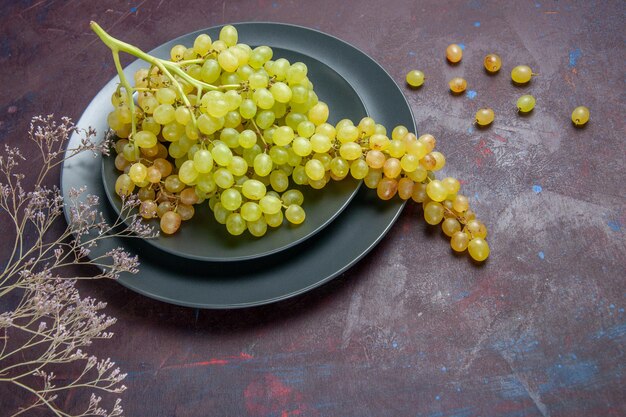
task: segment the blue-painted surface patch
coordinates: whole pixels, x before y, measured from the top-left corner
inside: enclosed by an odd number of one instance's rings
[[[471,125],[468,129],[468,133],[470,133],[470,134],[474,132],[474,127],[472,126]]]
[[[597,364],[592,361],[582,361],[566,364],[556,364],[547,370],[548,382],[540,385],[539,390],[542,394],[554,391],[556,389],[566,389],[591,384],[599,370]]]
[[[130,12],[133,13],[137,12],[138,8],[134,6],[130,8]]]
[[[580,48],[575,49],[569,53],[569,67],[574,67],[576,66],[578,61],[582,55]]]
[[[414,56],[417,54],[413,51],[409,51],[408,54],[410,56]]]
[[[273,2],[272,5],[273,8],[278,8],[279,6],[280,5],[276,2]]]
[[[606,224],[610,227],[609,228],[615,232],[619,232],[621,229],[621,223],[620,225],[619,221],[610,221]]]
[[[447,369],[444,365],[441,369],[441,372],[445,373],[446,371],[447,373]]]
[[[538,257],[542,260],[544,260],[545,256],[544,252],[543,251],[539,251],[538,253]]]
[[[392,347],[395,349],[399,348],[398,347],[398,343],[395,341],[392,342]]]
[[[458,43],[458,46],[464,51],[465,49],[465,45],[462,43]]]
[[[477,92],[473,90],[469,90],[466,92],[466,96],[470,99],[472,100],[477,96]]]
[[[477,21],[473,23],[474,28],[475,27],[479,27],[481,26],[481,22],[479,21]]]
[[[593,334],[591,338],[598,340],[604,339],[613,340],[618,340],[626,338],[626,323],[622,323],[609,327],[610,328],[600,330]]]
[[[534,185],[533,184],[532,189],[535,193],[539,193],[542,192],[542,187],[539,185]]]

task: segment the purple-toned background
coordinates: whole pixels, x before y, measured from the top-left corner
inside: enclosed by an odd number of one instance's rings
[[[36,151],[22,142],[32,115],[53,113],[77,119],[95,94],[115,73],[109,52],[90,31],[87,23],[94,18],[109,32],[147,50],[184,33],[221,23],[254,20],[296,23],[325,31],[357,46],[378,61],[404,89],[421,133],[432,132],[449,160],[444,172],[464,180],[463,188],[481,219],[488,224],[493,255],[483,267],[475,267],[467,258],[454,256],[439,231],[426,226],[418,206],[409,204],[391,232],[366,259],[334,281],[304,296],[267,307],[235,311],[199,311],[162,304],[138,295],[113,282],[83,283],[81,292],[109,302],[108,313],[119,318],[114,339],[95,345],[90,351],[117,361],[129,375],[123,403],[128,416],[248,416],[252,417],[331,416],[359,417],[626,416],[624,343],[626,338],[626,191],[624,104],[626,3],[617,1],[596,2],[534,1],[496,2],[478,1],[195,1],[6,1],[0,1],[0,142],[22,146],[28,156]],[[540,75],[524,88],[511,85],[509,71],[517,64],[528,64]],[[478,131],[471,125],[475,109],[486,106],[494,108],[497,117],[492,127]],[[569,119],[572,109],[581,103],[591,108],[591,121],[585,129],[574,129]],[[516,115],[515,99],[526,92],[537,97],[537,108],[527,118]],[[503,56],[502,73],[488,77],[482,69],[482,58],[492,51]],[[404,74],[417,67],[429,77],[421,90],[410,90],[403,85]],[[444,59],[445,46],[454,42],[464,45],[464,58],[460,66],[448,66]],[[458,75],[468,79],[468,94],[455,98],[447,92],[447,80]],[[20,398],[2,388],[0,414],[12,411]],[[83,399],[73,392],[65,401],[70,405]],[[0,240],[1,254],[8,244]]]

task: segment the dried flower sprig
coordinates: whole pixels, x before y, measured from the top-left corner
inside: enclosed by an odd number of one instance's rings
[[[45,185],[46,179],[57,166],[78,153],[86,151],[109,154],[110,138],[95,143],[95,130],[77,128],[68,117],[58,123],[50,116],[33,118],[27,137],[37,145],[41,155],[41,169],[21,169],[20,162],[27,161],[18,148],[5,147],[0,159],[0,216],[5,216],[13,228],[4,232],[7,242],[13,233],[14,242],[0,258],[0,384],[10,384],[31,394],[34,402],[17,410],[14,415],[20,415],[43,406],[57,416],[122,416],[121,399],[116,399],[111,410],[100,407],[102,399],[93,392],[87,405],[77,415],[61,408],[59,396],[73,389],[88,389],[118,394],[126,389],[122,382],[126,376],[110,359],[99,359],[82,351],[96,340],[112,338],[113,333],[107,330],[116,322],[115,318],[101,313],[107,304],[88,297],[82,298],[74,284],[80,279],[117,278],[123,273],[137,273],[139,260],[120,247],[93,257],[92,252],[103,240],[122,237],[151,237],[155,235],[150,227],[141,222],[134,209],[140,202],[134,197],[125,198],[119,217],[109,224],[99,210],[98,196],[86,194],[85,188],[69,191],[69,199],[65,202],[58,187]],[[98,267],[99,272],[82,276],[67,275],[67,266],[88,265]],[[75,377],[58,379],[53,371],[61,366],[83,367]],[[81,142],[77,148],[64,150],[72,134],[81,134]],[[69,223],[59,234],[54,226],[63,222],[64,207],[68,211]]]

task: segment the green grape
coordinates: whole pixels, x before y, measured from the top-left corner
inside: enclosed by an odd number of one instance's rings
[[[442,221],[444,213],[444,207],[439,203],[434,201],[430,201],[424,205],[424,217],[427,223],[431,225],[437,225]]]
[[[216,220],[219,224],[226,224],[226,221],[228,217],[232,212],[232,211],[225,208],[221,203],[222,202],[216,202],[213,208],[214,216]]]
[[[273,189],[279,192],[281,192],[287,189],[289,185],[289,179],[288,174],[281,170],[273,170],[270,174],[270,183]]]
[[[161,104],[154,110],[153,115],[154,120],[161,125],[165,125],[175,120],[175,110],[173,106],[169,104]]]
[[[236,111],[229,111],[224,118],[224,125],[225,127],[234,128],[238,127],[241,123],[242,119],[240,114],[238,110],[234,110]]]
[[[239,147],[239,133],[236,129],[232,128],[225,127],[220,133],[220,140],[230,148],[233,149]]]
[[[213,83],[218,80],[221,74],[221,68],[217,60],[213,59],[207,59],[202,65],[200,74],[201,80],[207,83]]]
[[[279,210],[277,213],[273,214],[264,214],[264,218],[266,221],[268,226],[276,228],[276,227],[280,227],[283,223],[284,216],[282,210]]]
[[[136,184],[142,183],[146,179],[147,173],[147,167],[141,163],[138,162],[131,165],[128,174],[131,180]]]
[[[360,158],[353,161],[350,165],[350,173],[352,177],[358,180],[362,179],[366,177],[369,171],[369,167],[364,159]]]
[[[287,206],[294,204],[298,205],[302,205],[304,201],[304,196],[301,191],[295,189],[291,189],[283,193],[281,197],[282,202]]]
[[[356,141],[358,139],[359,131],[357,127],[351,124],[346,124],[339,126],[338,124],[336,138],[343,144]]]
[[[310,141],[313,152],[323,153],[327,152],[331,149],[332,145],[331,139],[326,135],[320,133],[316,133],[311,136]]]
[[[405,155],[406,151],[406,146],[405,142],[401,139],[394,139],[390,141],[389,146],[387,149],[387,151],[391,157],[398,158],[400,158]]]
[[[309,155],[312,151],[312,146],[309,140],[303,137],[299,136],[293,140],[292,144],[292,148],[295,153],[300,156],[304,157]]]
[[[428,173],[425,168],[420,165],[413,171],[410,171],[406,172],[408,178],[409,178],[415,182],[423,182],[427,177]]]
[[[274,131],[273,142],[277,145],[281,146],[285,146],[289,144],[293,141],[295,135],[294,131],[291,127],[287,126],[280,126]]]
[[[176,93],[174,89],[167,87],[162,87],[164,88],[159,88],[156,92],[156,98],[160,104],[173,104],[176,100]]]
[[[266,186],[262,182],[253,179],[249,179],[244,182],[242,188],[242,194],[247,198],[251,200],[260,200],[266,193]]]
[[[249,167],[245,159],[239,156],[233,156],[231,163],[226,167],[233,175],[237,176],[241,176],[245,175]]]
[[[301,85],[293,85],[292,87],[291,85],[292,95],[291,102],[295,104],[302,104],[307,103],[307,102],[309,98],[309,89]]]
[[[132,180],[128,174],[122,174],[116,179],[115,188],[116,193],[120,196],[127,196],[131,194],[135,188],[135,184]]]
[[[312,122],[317,126],[327,121],[329,114],[329,109],[325,102],[319,102],[311,107],[308,112],[308,119]]]
[[[277,102],[282,103],[287,103],[291,100],[292,96],[292,91],[288,85],[282,82],[276,82],[271,86],[270,91]]]
[[[189,185],[193,183],[197,178],[199,173],[195,168],[194,161],[190,160],[186,160],[181,166],[179,170],[179,174],[178,175],[180,180],[184,183]]]
[[[153,114],[154,110],[160,105],[158,101],[152,94],[146,93],[143,95],[139,95],[138,102],[139,106],[143,109],[145,113],[149,114]],[[114,128],[113,126],[110,127]]]
[[[174,121],[162,127],[163,128],[161,133],[164,139],[170,142],[175,142],[181,139],[184,134],[185,130],[183,126]]]
[[[286,76],[286,80],[291,84],[295,84],[299,83],[303,81],[307,75],[308,70],[306,65],[300,62],[297,62],[290,66],[287,70]]]
[[[390,139],[385,135],[377,133],[376,133],[370,137],[369,141],[369,145],[370,149],[382,151],[384,151],[389,147],[390,143]]]
[[[312,157],[315,159],[319,160],[323,165],[325,171],[327,171],[330,169],[330,165],[332,158],[329,154],[325,153],[317,153]]]
[[[184,125],[188,124],[191,120],[191,111],[186,107],[180,106],[176,108],[175,113],[175,121],[179,124],[184,126]]]
[[[524,113],[529,112],[535,107],[536,100],[535,99],[532,95],[522,95],[517,101],[517,107],[519,111]]]
[[[291,204],[285,211],[285,216],[288,221],[294,225],[298,225],[302,223],[306,219],[306,214],[303,208],[299,205],[295,204]]]
[[[394,179],[384,177],[380,180],[377,185],[377,193],[378,197],[382,200],[389,200],[394,197],[397,193],[398,189],[398,182]]]
[[[571,118],[575,126],[579,127],[585,125],[588,121],[590,117],[590,113],[588,108],[584,106],[578,106],[580,107],[576,107],[572,113]]]
[[[467,85],[467,81],[464,79],[460,77],[455,77],[449,81],[449,87],[452,92],[457,94],[462,92],[466,90]]]
[[[328,123],[323,123],[317,126],[316,127],[316,133],[323,135],[327,137],[332,141],[336,138],[336,130],[334,126]]]
[[[453,202],[453,209],[457,212],[461,213],[464,212],[469,209],[469,202],[467,197],[463,195],[459,194],[458,193]]]
[[[156,122],[153,117],[148,116],[144,118],[141,124],[141,126],[142,130],[147,131],[148,131],[154,134],[155,136],[159,134],[161,129],[161,125],[157,123]]]
[[[330,163],[330,167],[331,173],[335,175],[335,177],[340,178],[340,179],[346,177],[350,172],[350,163],[348,163],[346,159],[339,157],[334,157]]]
[[[481,222],[477,220],[473,219],[467,222],[465,226],[463,231],[468,234],[472,238],[483,238],[483,239],[487,237],[487,229],[485,225]]]
[[[358,125],[359,133],[365,136],[370,136],[375,133],[376,125],[375,120],[370,117],[365,117],[360,120],[360,121]]]
[[[231,111],[238,109],[241,104],[243,100],[242,96],[235,90],[230,90],[225,93],[224,94],[223,96],[226,101],[228,105],[228,110]]]
[[[476,112],[475,119],[476,123],[481,126],[485,126],[488,125],[493,122],[495,115],[493,110],[489,108],[484,108],[486,109],[480,109]]]
[[[233,188],[227,188],[221,193],[220,200],[221,205],[225,210],[232,211],[237,210],[241,206],[242,202],[242,195],[237,189]],[[218,210],[214,209],[215,213]]]
[[[256,72],[252,74],[251,74],[248,80],[250,88],[254,90],[264,88],[268,87],[269,79],[267,75],[267,74],[260,72]]]
[[[217,189],[217,185],[214,180],[212,175],[208,174],[200,174],[197,179],[195,185],[196,189],[204,193],[209,194],[213,193]]]
[[[264,195],[259,201],[259,205],[263,213],[268,214],[276,214],[277,212],[281,211],[282,207],[282,203],[280,199],[272,195]]]
[[[209,35],[205,34],[201,34],[195,38],[193,48],[194,52],[201,56],[207,54],[211,46],[212,41]]]
[[[422,71],[416,70],[412,70],[407,73],[406,77],[406,81],[410,86],[414,87],[418,87],[422,85],[423,85],[425,78],[424,74]]]
[[[339,154],[340,152],[341,157],[348,161],[352,161],[360,158],[363,154],[361,147],[358,143],[354,142],[346,142],[341,145],[339,149]]]
[[[240,235],[247,229],[247,225],[241,214],[237,213],[232,213],[227,216],[226,222],[226,227],[228,232],[232,235],[236,236]]]
[[[453,195],[457,193],[459,191],[460,187],[460,182],[456,179],[451,177],[447,177],[442,180],[441,181],[447,191],[448,195]]]
[[[474,238],[469,242],[468,246],[468,250],[471,257],[475,260],[480,262],[485,260],[489,256],[490,250],[488,244],[484,239],[480,238]]]
[[[237,71],[237,73],[243,82],[244,81],[249,81],[250,76],[254,74],[256,72],[255,71],[250,65],[246,64],[241,64],[240,62],[240,65]]]
[[[136,145],[142,148],[150,148],[154,147],[157,143],[157,138],[154,133],[150,131],[143,130],[135,133],[134,140]]]
[[[400,163],[401,167],[404,172],[408,174],[417,170],[420,165],[419,160],[416,156],[410,154],[406,154],[401,158]]]
[[[223,166],[227,166],[231,163],[233,155],[232,151],[227,145],[222,142],[218,142],[220,143],[215,143],[211,152],[213,159],[218,165]]]
[[[312,180],[321,180],[325,174],[325,170],[322,162],[316,159],[310,159],[305,165],[305,171],[308,178]]]
[[[274,97],[268,89],[264,88],[261,88],[254,91],[253,95],[253,99],[257,106],[262,109],[270,109],[274,105],[275,101]]]
[[[445,200],[448,194],[448,191],[445,186],[441,181],[437,180],[433,180],[427,184],[426,190],[429,198],[436,202],[440,202]]]
[[[450,244],[453,250],[457,252],[462,252],[467,249],[470,239],[469,234],[459,231],[453,234],[451,238]]]
[[[253,165],[254,160],[257,155],[263,152],[261,148],[258,144],[254,144],[252,147],[248,148],[244,148],[243,152],[242,153],[243,158],[245,159],[249,166]]]
[[[232,72],[236,71],[239,65],[239,61],[237,57],[231,50],[227,49],[219,53],[217,60],[222,69],[228,72]]]
[[[269,110],[263,110],[257,114],[256,121],[257,125],[262,129],[266,129],[268,128],[274,123],[275,119],[275,115],[273,111]]]
[[[280,165],[287,164],[289,160],[289,153],[286,148],[279,146],[272,146],[269,151],[269,155],[275,165]]]
[[[461,227],[459,221],[456,219],[451,217],[445,219],[442,224],[442,229],[444,233],[445,234],[450,237],[452,237],[455,233],[460,231]]]
[[[282,81],[286,78],[286,74],[290,65],[289,61],[288,60],[283,58],[280,58],[275,61],[274,62],[273,69],[274,75],[278,81]]]
[[[253,202],[245,202],[241,207],[240,212],[243,219],[247,221],[255,221],[261,218],[263,214],[261,207],[257,203]]]
[[[483,63],[486,70],[491,73],[495,73],[499,71],[501,67],[501,59],[498,55],[494,54],[488,54],[484,59]]]
[[[225,168],[218,168],[213,174],[213,178],[216,184],[221,188],[225,189],[231,187],[235,182],[233,174],[229,170]]]
[[[241,147],[245,149],[249,149],[256,145],[257,141],[257,136],[255,132],[251,130],[247,129],[238,134],[240,135],[238,137],[238,142]]]
[[[255,221],[247,221],[247,228],[250,233],[251,234],[256,237],[261,237],[265,235],[267,231],[267,226],[268,226],[267,222],[264,217],[262,217]]]
[[[262,177],[269,175],[273,167],[273,164],[270,156],[263,153],[258,155],[254,158],[253,167],[256,174]]]
[[[297,131],[299,135],[307,139],[312,137],[315,133],[316,126],[311,122],[307,120],[302,122],[298,125]]]
[[[524,84],[530,81],[533,74],[531,68],[526,65],[521,65],[513,68],[511,75],[512,80],[516,83],[520,84]]]

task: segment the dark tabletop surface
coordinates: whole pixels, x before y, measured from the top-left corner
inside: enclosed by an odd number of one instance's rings
[[[203,311],[169,305],[140,296],[111,281],[81,284],[82,293],[108,302],[107,312],[118,318],[114,339],[94,345],[89,351],[113,359],[128,373],[123,401],[127,416],[355,416],[471,417],[486,416],[625,416],[626,269],[625,114],[626,2],[530,1],[494,2],[480,1],[224,1],[0,1],[0,142],[21,146],[27,156],[36,152],[23,142],[31,116],[53,113],[78,119],[94,95],[115,75],[110,53],[87,27],[95,19],[109,32],[147,50],[187,32],[228,22],[249,21],[288,22],[318,29],[353,44],[379,62],[401,86],[413,110],[420,133],[432,132],[449,162],[444,172],[459,178],[479,217],[489,226],[492,257],[481,267],[451,253],[447,238],[424,224],[421,208],[409,203],[389,234],[364,260],[331,282],[307,294],[277,304],[243,310]],[[527,63],[540,75],[524,88],[513,86],[508,78],[511,67]],[[476,108],[494,107],[497,119],[489,129],[475,130],[471,123]],[[490,78],[481,68],[483,55],[498,52],[504,61],[502,73]],[[569,119],[572,109],[581,103],[591,108],[591,122],[583,129],[575,129]],[[515,99],[527,92],[537,97],[537,108],[527,118],[516,115]],[[444,48],[453,41],[466,47],[461,65],[453,67],[444,63]],[[447,91],[447,80],[458,74],[469,80],[468,94],[453,98]],[[428,78],[421,90],[408,90],[403,77],[412,68],[422,69]],[[0,391],[0,402],[8,401],[13,394]],[[70,405],[81,397],[71,394],[65,401]]]

